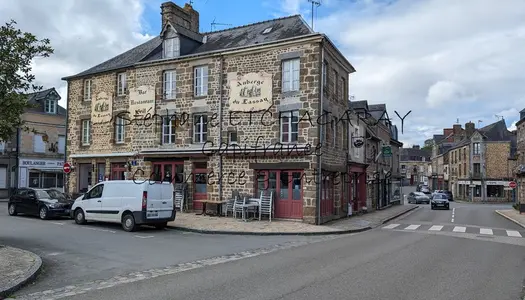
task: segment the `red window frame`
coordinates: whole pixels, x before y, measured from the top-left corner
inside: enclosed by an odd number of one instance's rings
[[[123,180],[126,178],[122,179],[114,179],[117,177],[115,173],[124,172],[126,172],[126,168],[125,163],[111,163],[111,170],[110,168],[111,173],[110,180]]]
[[[175,180],[177,165],[182,165],[183,167],[184,162],[175,162],[171,161],[169,162],[153,162],[152,165],[152,170],[150,175],[151,179],[151,180],[155,180],[157,182],[161,182],[165,176],[164,172],[164,168],[166,165],[170,165],[172,170],[172,173],[171,182],[175,182]],[[156,178],[155,168],[156,166],[160,166],[160,178]],[[183,182],[185,182],[187,178],[183,178]]]

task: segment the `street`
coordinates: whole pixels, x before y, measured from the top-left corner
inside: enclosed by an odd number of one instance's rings
[[[33,251],[43,257],[45,269],[36,282],[16,293],[16,299],[271,299],[457,299],[519,299],[523,296],[525,229],[495,214],[494,209],[511,207],[510,205],[472,204],[451,202],[451,210],[430,210],[430,206],[424,204],[412,212],[370,231],[350,235],[326,237],[285,237],[206,235],[180,232],[173,230],[160,231],[146,228],[136,233],[124,233],[118,225],[96,225],[78,226],[71,220],[52,220],[45,222],[31,217],[8,217],[5,203],[0,204],[0,234],[3,243]]]

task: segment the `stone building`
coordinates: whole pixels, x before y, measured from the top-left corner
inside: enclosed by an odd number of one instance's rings
[[[0,142],[0,198],[7,198],[10,194],[11,188],[21,187],[44,188],[52,188],[63,191],[64,185],[63,166],[65,155],[66,116],[67,112],[65,108],[61,107],[58,103],[61,98],[54,87],[27,95],[27,100],[31,107],[27,109],[21,117],[26,128],[20,128],[11,140]]]
[[[400,148],[401,157],[400,159],[401,173],[404,177],[403,181],[403,185],[414,185],[421,184],[428,185],[428,179],[427,175],[428,169],[428,163],[430,162],[430,158],[431,152],[421,149],[419,145],[415,145],[410,148]]]
[[[515,169],[516,179],[517,184],[516,191],[516,197],[517,201],[520,205],[520,212],[525,212],[525,109],[520,111],[519,121],[516,123],[517,133],[517,165]]]
[[[314,32],[298,15],[212,32],[199,32],[199,14],[188,3],[182,8],[171,2],[161,4],[162,30],[157,37],[109,60],[73,76],[64,78],[68,83],[68,125],[67,158],[74,168],[69,178],[69,191],[83,191],[103,180],[140,178],[169,179],[187,188],[190,208],[200,209],[202,204],[193,200],[231,198],[234,191],[258,196],[262,190],[271,190],[274,196],[275,217],[302,220],[309,223],[321,223],[344,216],[348,199],[348,187],[337,177],[345,176],[348,150],[348,125],[344,115],[348,108],[348,77],[355,69],[325,35]]]

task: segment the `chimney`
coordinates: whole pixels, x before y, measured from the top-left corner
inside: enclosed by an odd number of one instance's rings
[[[475,130],[475,125],[474,123],[470,121],[471,122],[466,123],[465,126],[466,135],[467,137],[471,137]]]
[[[418,145],[413,145],[413,149],[420,149],[420,146]]]
[[[453,135],[453,129],[451,128],[447,128],[443,129],[444,138],[446,138],[446,141],[449,142],[453,142],[453,138],[452,133]]]
[[[454,124],[453,127],[453,142],[458,142],[462,139],[463,131],[461,124]]]
[[[196,33],[199,33],[199,13],[193,9],[191,5],[186,3],[183,9],[171,1],[169,2],[165,2],[161,4],[162,28],[169,22],[174,25],[178,25],[184,27],[184,28]]]

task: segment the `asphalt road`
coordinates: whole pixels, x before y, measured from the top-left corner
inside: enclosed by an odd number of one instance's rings
[[[8,218],[0,206],[0,237],[24,244],[44,253],[44,263],[52,261],[51,272],[61,280],[44,276],[33,286],[18,293],[17,299],[159,299],[302,299],[357,299],[361,300],[390,299],[394,300],[429,299],[478,299],[517,300],[524,296],[522,289],[525,277],[525,233],[522,228],[495,214],[494,209],[511,205],[465,204],[452,202],[451,210],[433,211],[426,205],[379,228],[358,234],[334,237],[317,238],[210,236],[151,230],[134,234],[120,232],[118,227],[95,226],[95,230],[80,229],[74,224],[57,225],[26,218]],[[509,236],[507,232],[518,232],[521,237]],[[477,232],[483,229],[492,229],[491,234]],[[462,232],[453,231],[456,227],[467,228]],[[67,236],[64,242],[55,241],[61,236]],[[49,250],[58,253],[49,257]],[[128,275],[131,270],[142,270]],[[15,233],[24,237],[14,237]]]

